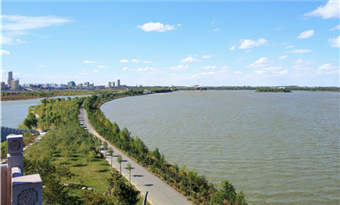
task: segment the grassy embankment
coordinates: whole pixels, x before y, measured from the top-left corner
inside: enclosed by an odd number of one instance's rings
[[[1,101],[16,100],[34,99],[39,98],[44,98],[62,96],[71,96],[90,95],[101,94],[109,92],[118,92],[121,90],[108,89],[104,89],[98,90],[62,90],[42,91],[5,91],[1,92]]]
[[[123,97],[126,95],[111,94],[102,94],[104,95],[87,97],[83,104],[87,112],[88,117],[91,124],[102,137],[140,164],[145,167],[168,184],[184,195],[195,204],[222,204],[241,205],[246,204],[242,190],[237,194],[235,188],[227,179],[221,182],[221,189],[217,190],[213,184],[208,182],[204,175],[199,175],[193,170],[186,170],[184,164],[180,169],[177,164],[173,165],[167,162],[164,155],[157,148],[153,151],[150,151],[147,147],[137,136],[135,137],[130,136],[130,133],[126,127],[122,131],[118,125],[107,120],[104,115],[100,110],[100,106],[105,102],[118,98]],[[130,96],[139,95],[143,92],[139,91],[133,91],[131,90],[125,94]]]
[[[35,114],[39,114],[38,123],[38,127],[43,127],[48,130],[43,139],[29,148],[25,152],[25,174],[39,173],[43,179],[44,187],[43,191],[45,204],[116,204],[120,203],[127,204],[141,204],[142,199],[137,190],[132,187],[127,180],[123,180],[117,172],[113,171],[99,152],[100,141],[81,127],[77,117],[79,111],[79,107],[85,98],[75,98],[67,101],[59,99],[42,100],[42,103],[30,109]],[[106,196],[102,196],[109,186],[108,179],[111,179],[112,188],[108,190],[113,193]],[[94,191],[82,190],[81,187],[91,187]],[[66,184],[73,184],[69,187],[64,185]],[[129,192],[129,196],[123,195]],[[113,194],[117,193],[120,195]]]

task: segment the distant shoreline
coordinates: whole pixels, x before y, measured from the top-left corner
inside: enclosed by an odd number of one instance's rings
[[[45,98],[62,96],[63,97],[67,97],[85,95],[96,95],[105,93],[120,92],[124,90],[108,89],[99,89],[97,90],[65,90],[39,91],[35,92],[29,91],[2,91],[0,101],[23,100]],[[253,90],[257,92],[262,92],[283,93],[283,90],[298,91],[326,92],[340,92],[340,87],[289,87],[285,88],[273,87],[262,87],[240,86],[222,86],[218,87],[207,86],[203,87],[174,87],[170,89],[173,91],[186,91],[203,90],[201,91],[208,90]],[[129,87],[128,90],[148,90],[160,87]]]

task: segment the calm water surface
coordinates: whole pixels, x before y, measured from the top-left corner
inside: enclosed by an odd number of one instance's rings
[[[126,127],[135,135],[141,138],[150,149],[159,148],[169,162],[174,163],[185,164],[188,169],[193,169],[200,174],[205,175],[211,181],[219,184],[223,179],[227,179],[233,183],[238,190],[243,189],[247,199],[252,204],[340,204],[340,164],[339,121],[339,93],[321,92],[293,92],[288,94],[274,93],[257,93],[253,91],[206,91],[204,92],[181,92],[124,98],[105,103],[101,108],[104,113],[112,122],[116,122],[122,128]]]
[[[44,98],[40,98],[38,99],[19,100],[5,101],[0,101],[1,109],[1,123],[0,121],[1,126],[9,127],[13,128],[17,128],[19,124],[22,124],[24,120],[27,116],[29,107],[32,106],[39,105],[41,100]],[[85,97],[90,95],[81,95],[79,96],[64,96],[50,97],[53,98],[65,98],[66,101],[68,97],[72,98],[77,97]]]

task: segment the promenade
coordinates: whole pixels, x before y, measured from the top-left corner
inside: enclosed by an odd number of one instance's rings
[[[107,156],[106,159],[114,167],[118,170],[120,169],[120,165],[117,161],[118,155],[121,155],[123,160],[121,164],[122,174],[125,178],[129,180],[129,172],[127,168],[127,164],[130,163],[132,168],[131,171],[131,183],[144,195],[148,190],[148,197],[147,195],[148,202],[154,205],[192,205],[192,203],[186,199],[186,197],[181,194],[143,167],[130,158],[113,146],[108,143],[108,147],[114,150],[113,157]],[[78,116],[79,121],[83,123],[86,130],[94,135],[103,141],[107,141],[103,137],[98,134],[91,126],[88,120],[86,112],[84,108],[80,108],[80,112]]]

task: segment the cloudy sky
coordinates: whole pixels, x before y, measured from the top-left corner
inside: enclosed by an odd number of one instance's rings
[[[76,83],[92,82],[98,85],[107,85],[109,81],[120,79],[122,84],[131,85],[180,85],[189,86],[197,84],[204,86],[239,86],[248,85],[253,86],[280,85],[319,86],[339,86],[339,50],[340,44],[339,1],[239,1],[222,1],[204,2],[196,1],[156,2],[121,2],[109,1],[93,2],[89,1],[57,2],[38,1],[34,2],[12,2],[5,0],[2,3],[1,61],[2,81],[6,81],[8,71],[13,71],[14,79],[20,78],[20,84],[37,83],[66,83],[74,79]]]

